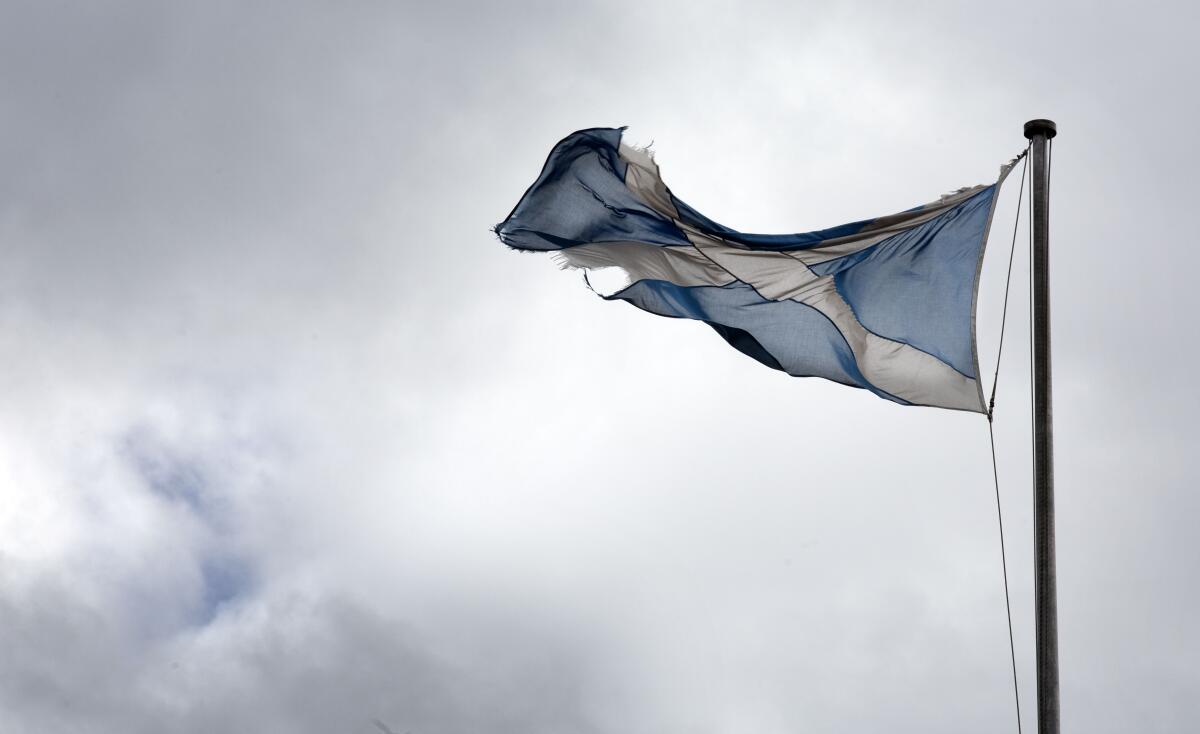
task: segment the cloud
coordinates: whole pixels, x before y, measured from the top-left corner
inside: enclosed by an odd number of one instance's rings
[[[410,732],[943,731],[1011,729],[1008,653],[985,431],[978,417],[900,408],[856,390],[765,372],[698,325],[664,320],[602,302],[548,261],[506,253],[489,232],[533,178],[553,141],[575,128],[629,123],[634,140],[655,145],[667,182],[696,208],[746,231],[803,231],[905,208],[957,186],[985,181],[1023,145],[1019,124],[1035,115],[1057,118],[1053,239],[1064,728],[1103,732],[1186,729],[1196,720],[1194,657],[1190,453],[1196,437],[1186,316],[1197,309],[1187,220],[1197,100],[1187,90],[1189,9],[1036,8],[923,6],[902,12],[877,4],[698,3],[670,5],[209,3],[9,4],[0,16],[0,464],[0,729],[39,731],[380,731]],[[1024,715],[1034,715],[1021,252],[997,420]],[[1015,186],[997,213],[981,302],[981,355],[994,354]]]
[[[218,730],[302,731],[372,731],[372,721],[385,721],[400,731],[470,731],[482,729],[505,732],[595,731],[580,703],[579,657],[571,650],[557,650],[529,631],[493,630],[512,634],[503,645],[491,644],[491,659],[475,653],[455,660],[433,655],[411,630],[342,599],[315,600],[294,592],[245,604],[201,630],[146,646],[112,626],[101,611],[82,607],[71,590],[46,585],[16,608],[4,602],[4,642],[12,654],[3,663],[5,721],[41,731],[103,730],[204,732]],[[473,630],[489,625],[481,618]]]

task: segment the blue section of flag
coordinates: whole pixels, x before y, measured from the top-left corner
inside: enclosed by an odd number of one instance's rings
[[[996,186],[990,186],[938,218],[898,234],[876,245],[859,261],[838,271],[834,277],[838,291],[849,304],[864,327],[877,334],[909,345],[934,355],[968,377],[976,377],[972,329],[972,311],[976,274]]]
[[[588,243],[634,241],[665,245],[688,245],[687,237],[669,218],[649,207],[626,187],[624,181],[626,164],[617,153],[622,130],[597,128],[578,132],[558,144],[550,154],[539,177],[497,231],[507,245],[517,249],[542,251],[563,249]]]
[[[706,322],[734,347],[770,367],[799,377],[816,376],[844,384],[868,389],[885,398],[905,402],[876,388],[861,374],[845,338],[826,316],[806,305],[793,301],[774,301],[764,298],[743,282],[720,287],[708,286],[685,287],[659,280],[643,280],[605,299],[626,301],[646,311],[668,317],[693,319]]]

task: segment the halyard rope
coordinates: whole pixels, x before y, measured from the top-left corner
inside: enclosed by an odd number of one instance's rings
[[[992,388],[986,415],[988,423],[999,533],[1011,663],[1018,734],[1022,734],[1016,661],[1005,545],[993,420],[996,392],[1001,359],[1003,349],[1015,248],[1028,164],[1029,146],[1021,155],[1024,159],[1006,278],[999,342]]]

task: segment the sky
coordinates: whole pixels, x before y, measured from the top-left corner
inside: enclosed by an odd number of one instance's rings
[[[1186,3],[439,2],[0,2],[0,732],[578,733],[1013,732],[1016,728],[987,423],[980,415],[899,406],[856,389],[770,371],[727,346],[702,324],[667,320],[599,299],[546,257],[508,252],[489,230],[509,212],[557,140],[580,127],[629,125],[628,140],[653,146],[667,184],[698,211],[746,232],[802,232],[907,209],[957,187],[989,182],[1024,145],[1024,120],[1055,119],[1051,241],[1062,722],[1064,732],[1190,732],[1200,727],[1200,632],[1193,623],[1200,593],[1193,461],[1200,404],[1194,384],[1197,249],[1188,223],[1196,192],[1195,8]],[[1035,711],[1025,238],[1019,237],[995,420],[1023,725],[1032,732]],[[983,371],[994,365],[1017,188],[1011,178],[998,208],[984,268],[978,318]]]

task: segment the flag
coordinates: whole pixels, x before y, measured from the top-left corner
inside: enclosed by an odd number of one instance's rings
[[[622,300],[657,315],[704,321],[735,348],[765,365],[795,376],[816,376],[867,390],[897,403],[986,412],[979,374],[974,317],[980,267],[998,189],[1013,164],[1006,165],[995,184],[965,188],[904,212],[807,233],[770,235],[742,233],[714,222],[672,195],[649,152],[622,142],[623,128],[595,128],[574,132],[554,146],[539,176],[495,232],[506,246],[521,251],[553,251],[565,267],[582,269],[589,285],[607,300]]]

